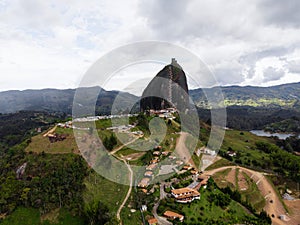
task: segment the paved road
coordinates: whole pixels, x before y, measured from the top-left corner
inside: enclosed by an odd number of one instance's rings
[[[166,182],[161,182],[160,187],[160,200],[161,200],[167,197],[167,194],[164,190],[164,184],[165,186]]]
[[[166,218],[159,216],[158,217],[157,210],[157,209],[160,203],[160,201],[161,200],[167,197],[167,193],[164,190],[164,185],[167,183],[165,182],[161,182],[160,187],[160,200],[155,204],[153,208],[152,212],[155,218],[158,220],[158,224],[161,225],[171,225],[173,224],[166,219]]]
[[[158,201],[154,206],[152,212],[154,216],[158,221],[158,224],[161,225],[171,225],[174,224],[170,222],[165,218],[157,215],[157,209],[159,205],[160,201]]]

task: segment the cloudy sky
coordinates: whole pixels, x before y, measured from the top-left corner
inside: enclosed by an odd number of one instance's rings
[[[184,47],[198,56],[212,71],[220,85],[250,85],[267,86],[300,81],[300,0],[254,0],[250,1],[242,0],[205,0],[128,0],[124,1],[98,0],[75,1],[63,0],[49,1],[39,0],[0,0],[0,90],[54,88],[73,88],[77,86],[88,69],[96,60],[113,49],[132,42],[150,40],[164,41]],[[140,65],[119,72],[118,77],[107,84],[106,89],[122,89],[128,82],[141,77],[150,79],[163,66],[159,64],[148,65],[144,67]]]

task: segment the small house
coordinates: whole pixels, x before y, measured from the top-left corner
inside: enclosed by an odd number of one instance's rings
[[[184,216],[180,214],[176,213],[172,211],[166,210],[168,211],[165,211],[163,215],[167,218],[171,220],[177,219],[178,218],[182,223],[184,219]]]

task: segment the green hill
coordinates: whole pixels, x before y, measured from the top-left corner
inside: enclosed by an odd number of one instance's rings
[[[41,89],[43,90],[38,90],[10,91],[0,92],[0,113],[13,113],[22,110],[40,111],[57,112],[62,112],[70,114],[72,113],[73,101],[76,89],[66,89],[62,90],[56,89]],[[138,98],[135,96],[125,92],[113,91],[107,91],[99,87],[90,87],[86,88],[78,88],[83,93],[84,93],[87,101],[92,97],[93,99],[95,93],[99,95],[96,102],[96,113],[110,114],[110,110],[116,96],[118,96],[122,108],[126,109],[129,103],[134,103]]]
[[[300,83],[292,83],[290,84],[284,84],[276,86],[266,87],[244,86],[233,86],[221,87],[224,97],[225,102],[223,103],[227,106],[239,106],[268,107],[278,107],[291,108],[293,107],[299,109],[300,99]],[[190,95],[192,99],[193,99],[197,106],[204,108],[209,108],[209,106],[205,94],[212,96],[216,89],[216,87],[211,88],[207,88],[190,90]]]

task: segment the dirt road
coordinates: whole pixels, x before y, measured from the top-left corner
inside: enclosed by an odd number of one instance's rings
[[[274,219],[272,216],[272,224],[275,225],[295,225],[299,224],[299,223],[296,218],[290,217],[289,217],[280,200],[276,192],[273,188],[273,187],[262,173],[245,168],[237,166],[227,166],[208,171],[204,171],[205,176],[206,175],[212,175],[217,172],[222,171],[228,168],[239,168],[240,171],[243,171],[247,173],[256,183],[263,196],[264,196],[266,200],[266,204],[264,208],[266,212],[270,215],[274,215]],[[281,214],[286,216],[286,221],[284,221],[278,218]]]
[[[190,152],[190,150],[186,147],[185,143],[186,139],[189,134],[185,132],[181,132],[181,133],[178,139],[177,140],[176,144],[175,151],[178,155],[180,159],[184,161],[185,163],[189,163],[195,168],[197,168],[194,162],[191,157],[193,153],[194,152]]]
[[[129,177],[130,183],[128,191],[122,203],[117,211],[117,215],[116,213],[117,218],[120,222],[120,225],[122,225],[122,223],[120,215],[122,209],[126,203],[128,199],[130,196],[132,190],[133,182],[133,172],[130,165],[126,162],[126,159],[119,157],[116,155],[114,154],[118,151],[121,150],[121,149],[129,144],[130,144],[137,140],[140,137],[137,137],[132,140],[120,146],[109,153],[109,154],[113,155],[118,159],[124,162],[126,165],[128,169],[129,173]]]
[[[53,134],[55,131],[57,127],[57,125],[54,126],[54,127],[43,135],[43,137],[47,137],[49,134]]]
[[[126,203],[128,199],[130,196],[132,190],[133,180],[133,172],[130,165],[127,163],[125,159],[120,158],[116,156],[114,157],[116,157],[120,160],[122,160],[126,165],[128,169],[129,173],[130,184],[129,187],[128,191],[123,201],[118,210],[116,215],[118,220],[120,221],[120,225],[122,225],[122,223],[120,215],[122,209]]]
[[[132,140],[116,148],[109,153],[109,155],[115,154],[117,152],[126,146],[133,143],[134,142],[141,137],[137,136],[135,136]]]

